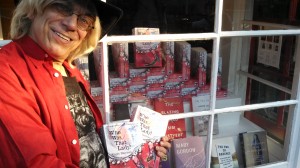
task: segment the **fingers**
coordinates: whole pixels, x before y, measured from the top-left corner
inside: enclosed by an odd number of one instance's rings
[[[167,152],[166,148],[160,146],[156,146],[157,155],[161,158],[163,158],[167,156]]]
[[[161,160],[165,160],[167,159],[167,155],[168,151],[171,147],[170,139],[166,136],[162,137],[162,138],[160,142],[160,145],[158,146],[156,146],[157,155],[163,159]]]
[[[167,153],[167,150],[171,148],[171,143],[167,141],[160,141],[160,146],[165,148],[166,150]]]

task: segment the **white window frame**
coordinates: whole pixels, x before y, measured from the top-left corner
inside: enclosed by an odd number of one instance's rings
[[[293,85],[291,93],[291,99],[283,101],[255,104],[238,106],[219,109],[215,109],[216,99],[216,88],[217,82],[216,78],[217,74],[217,69],[220,45],[221,38],[226,37],[249,37],[265,35],[298,35],[297,40],[297,47],[295,55],[300,55],[300,46],[299,41],[300,30],[296,29],[282,30],[271,30],[251,31],[245,30],[239,31],[222,31],[222,20],[223,0],[216,0],[215,24],[215,28],[214,32],[208,33],[171,34],[151,35],[142,35],[136,36],[132,35],[120,36],[106,36],[101,40],[103,47],[103,54],[102,61],[103,65],[102,72],[103,79],[102,77],[104,103],[103,109],[106,117],[106,123],[110,122],[109,84],[108,71],[108,46],[115,42],[130,42],[153,41],[174,41],[205,40],[210,39],[214,40],[213,55],[213,65],[212,71],[213,77],[211,81],[212,86],[211,93],[211,104],[212,110],[207,111],[179,114],[169,115],[169,119],[175,119],[193,117],[207,115],[211,115],[211,123],[213,124],[214,119],[214,114],[243,111],[280,106],[286,106],[291,105],[288,121],[284,146],[284,156],[286,156],[286,161],[281,161],[276,163],[272,163],[258,167],[270,168],[268,167],[277,168],[294,168],[300,166],[300,128],[300,109],[298,105],[300,100],[298,93],[300,92],[299,87],[300,66],[295,66]],[[234,6],[235,10],[245,10],[245,6],[251,6],[254,0],[234,0]],[[237,82],[242,80],[238,78],[246,78],[250,77],[246,69],[240,68],[242,70],[246,70],[239,73],[243,75],[236,75],[236,77],[229,76],[228,78]],[[210,156],[212,147],[211,143],[212,139],[212,127],[210,127],[210,134],[208,137],[208,151],[207,155]],[[233,17],[237,20],[243,20],[239,18],[247,18],[249,14],[242,13],[238,13]],[[243,89],[245,90],[245,86],[239,85],[235,85],[238,86],[232,90],[237,91]],[[300,56],[296,57],[296,65],[300,65]],[[238,53],[242,54],[241,51],[242,46],[236,46]],[[209,167],[210,157],[207,157],[207,167]],[[241,44],[238,40],[236,41],[232,40],[234,44]],[[240,23],[233,23],[236,29]],[[230,69],[230,72],[237,70],[238,69]],[[246,95],[241,95],[239,96],[243,97]],[[242,62],[240,59],[240,65]]]

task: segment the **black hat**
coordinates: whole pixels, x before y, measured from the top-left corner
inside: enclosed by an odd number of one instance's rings
[[[104,1],[98,0],[93,0],[92,2],[94,3],[99,17],[102,29],[102,32],[100,36],[100,39],[104,37],[107,33],[109,33],[116,24],[119,21],[123,14],[123,11],[119,8],[111,4],[103,2]]]

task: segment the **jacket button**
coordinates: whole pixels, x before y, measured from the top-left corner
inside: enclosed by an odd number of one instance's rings
[[[73,139],[72,142],[73,145],[77,144],[77,140],[75,139]]]
[[[65,109],[68,110],[69,106],[68,108],[68,105],[65,105]]]
[[[55,77],[59,77],[59,73],[55,72],[54,75]]]

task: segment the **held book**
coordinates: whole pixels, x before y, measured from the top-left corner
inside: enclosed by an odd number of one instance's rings
[[[241,147],[243,155],[244,165],[245,167],[249,167],[264,164],[269,163],[269,159],[267,141],[267,136],[266,131],[258,131],[256,132],[252,132],[240,133],[239,135]]]
[[[171,167],[178,168],[205,168],[206,164],[206,161],[204,137],[195,136],[191,136],[189,137],[178,139],[174,139],[172,142],[171,155],[173,166]]]
[[[142,136],[141,129],[141,125],[137,122],[121,121],[119,122],[114,122],[107,124],[103,125],[102,131],[102,135],[104,142],[104,146],[107,151],[109,162],[109,167],[112,168],[158,168],[159,166],[160,158],[156,155],[155,146],[158,145],[158,141],[152,141],[144,140]]]
[[[213,139],[212,141],[212,145],[211,162],[211,168],[239,168],[239,165],[236,150],[233,139],[232,137],[224,137],[222,138]]]
[[[156,140],[160,140],[161,137],[165,136],[168,124],[168,119],[161,114],[157,112],[146,107],[145,107],[138,105],[133,112],[132,116],[130,120],[130,121],[140,123],[143,139],[148,140],[152,140],[150,141]]]

